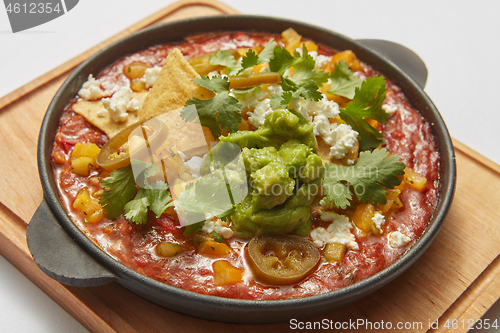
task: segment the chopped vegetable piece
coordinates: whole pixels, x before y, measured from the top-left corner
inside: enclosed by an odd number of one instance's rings
[[[198,253],[203,255],[219,257],[225,256],[229,254],[230,252],[230,248],[227,244],[214,241],[204,241],[206,242],[202,242],[198,248]]]
[[[286,235],[261,235],[252,239],[248,245],[249,262],[256,277],[263,282],[276,285],[294,284],[304,279],[316,266],[320,259],[320,253],[314,244],[308,239],[301,237]]]
[[[281,82],[281,77],[278,73],[270,72],[264,72],[262,73],[254,73],[249,75],[245,75],[233,77],[230,78],[229,83],[230,81],[229,89],[246,89],[255,87],[261,84],[276,84]]]
[[[420,177],[417,173],[412,170],[406,167],[405,171],[404,182],[410,186],[411,187],[419,191],[421,191],[425,188],[427,180],[425,177]]]
[[[228,261],[224,260],[217,260],[212,265],[214,273],[214,283],[219,286],[233,284],[242,281],[243,274],[243,270],[235,267],[231,265]]]
[[[347,248],[346,245],[345,245],[338,243],[330,243],[326,245],[326,246],[323,253],[324,258],[328,261],[333,261],[340,262],[343,258],[345,254]]]
[[[158,255],[163,257],[170,258],[171,258],[178,255],[185,251],[185,248],[181,245],[176,243],[164,241],[164,242],[159,243],[156,247],[156,251]]]
[[[148,156],[150,150],[154,151],[156,146],[165,141],[168,135],[168,130],[166,125],[160,120],[155,118],[147,120],[140,121],[125,128],[109,140],[101,149],[96,159],[98,165],[107,171],[112,171],[126,166],[130,164],[130,158],[131,154],[136,156],[141,155]],[[132,134],[136,134],[138,143],[136,147],[128,147],[130,151],[117,153],[123,146],[134,142],[131,138]]]
[[[102,208],[98,200],[90,196],[88,189],[84,189],[77,195],[73,204],[73,208],[77,209],[79,212],[85,216],[85,221],[89,223],[96,223],[102,220],[104,213]]]
[[[124,65],[123,71],[126,77],[132,80],[141,78],[144,76],[146,69],[151,68],[151,66],[141,62],[134,62],[130,64],[125,66]]]
[[[370,203],[366,204],[360,204],[357,206],[352,218],[353,223],[360,229],[366,233],[371,233],[372,219],[375,214],[375,207]]]

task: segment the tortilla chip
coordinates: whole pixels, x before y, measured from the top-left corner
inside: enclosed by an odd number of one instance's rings
[[[163,122],[164,122],[169,132],[166,142],[161,147],[167,149],[175,146],[179,151],[183,152],[187,160],[194,156],[200,156],[208,153],[209,143],[215,141],[209,130],[208,133],[204,130],[206,128],[197,122],[187,122],[180,117],[181,108],[180,108],[155,117]]]
[[[184,57],[179,49],[175,49],[170,52],[156,81],[145,100],[142,108],[139,112],[139,117],[141,120],[146,119],[150,119],[157,116],[183,107],[188,100],[194,97],[206,100],[214,97],[214,93],[200,86],[193,81],[194,78],[201,78]]]
[[[99,117],[97,114],[98,111],[105,108],[101,101],[94,101],[80,100],[73,105],[73,111],[81,115],[86,118],[86,120],[101,130],[106,133],[110,139],[124,128],[138,121],[139,119],[139,114],[140,110],[136,112],[132,112],[128,113],[128,117],[126,122],[115,122],[109,117]],[[142,104],[145,98],[146,98],[147,92],[142,92],[138,93],[134,92],[132,96]]]

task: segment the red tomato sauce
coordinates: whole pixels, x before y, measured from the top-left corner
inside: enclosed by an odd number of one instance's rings
[[[231,238],[228,242],[232,249],[231,253],[222,259],[229,261],[235,267],[244,269],[243,281],[232,285],[218,286],[214,284],[212,263],[222,258],[208,257],[196,253],[197,246],[182,234],[184,230],[177,220],[165,214],[158,218],[150,212],[148,226],[133,226],[122,216],[113,222],[105,218],[96,224],[85,223],[83,218],[72,206],[75,196],[83,189],[88,187],[92,193],[100,189],[99,180],[100,170],[95,170],[87,177],[78,176],[72,173],[69,159],[74,145],[78,142],[95,143],[100,147],[108,140],[107,136],[71,109],[72,103],[67,106],[63,113],[55,140],[52,154],[61,198],[70,216],[82,231],[108,254],[132,269],[147,276],[172,286],[204,294],[243,299],[281,299],[306,296],[322,293],[347,286],[364,279],[386,268],[407,251],[423,232],[432,216],[437,200],[439,158],[428,123],[411,107],[399,88],[387,80],[387,101],[393,100],[398,105],[398,111],[392,115],[386,125],[379,127],[387,144],[386,148],[392,153],[400,156],[405,164],[427,179],[426,188],[419,192],[408,187],[400,196],[403,207],[388,218],[384,230],[384,235],[397,229],[411,238],[409,245],[398,248],[391,248],[385,236],[364,236],[356,227],[354,231],[360,250],[348,250],[341,262],[335,263],[321,261],[316,271],[294,286],[266,286],[255,281],[247,264],[245,250],[246,240]],[[280,40],[280,36],[257,34],[235,33],[231,34],[205,35],[191,38],[178,45],[160,45],[123,57],[97,75],[104,88],[113,92],[130,83],[123,73],[123,67],[137,60],[153,66],[161,64],[172,49],[177,46],[187,58],[210,52],[237,47],[253,47],[259,44],[265,44],[271,37]],[[155,246],[163,241],[172,241],[184,246],[186,251],[170,260],[156,255]],[[367,76],[382,75],[375,70],[363,65],[363,74]],[[333,55],[336,51],[320,45],[319,54]]]

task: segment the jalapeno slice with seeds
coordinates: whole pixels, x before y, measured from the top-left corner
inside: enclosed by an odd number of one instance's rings
[[[109,140],[100,150],[99,154],[97,155],[96,162],[100,167],[109,172],[130,164],[130,155],[137,156],[148,155],[147,150],[154,150],[154,147],[165,141],[168,135],[168,130],[166,125],[157,118],[140,121],[125,128]],[[132,134],[136,134],[137,138],[142,140],[143,144],[138,144],[137,147],[130,147],[131,139],[134,135]],[[124,144],[129,144],[127,151],[118,152],[126,145]]]
[[[299,282],[309,275],[317,265],[320,259],[320,254],[318,249],[310,240],[298,236],[286,235],[261,235],[252,239],[248,244],[248,249],[249,261],[256,278],[262,282],[275,285],[280,285],[293,284]]]

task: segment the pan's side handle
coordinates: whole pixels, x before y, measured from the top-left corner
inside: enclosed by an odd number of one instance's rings
[[[27,240],[29,249],[33,257],[35,262],[42,271],[50,277],[64,284],[73,286],[86,287],[102,285],[116,280],[118,278],[114,274],[97,262],[76,243],[65,231],[59,224],[47,203],[44,199],[33,216],[27,228]]]
[[[400,44],[386,40],[372,39],[358,39],[357,42],[378,53],[391,61],[395,64],[407,74],[423,89],[425,88],[428,72],[425,64],[420,57],[411,50]]]

